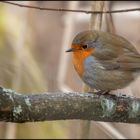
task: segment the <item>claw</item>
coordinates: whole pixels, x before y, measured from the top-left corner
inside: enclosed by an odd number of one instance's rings
[[[110,94],[110,90],[101,90],[96,93],[99,94],[105,95]]]
[[[103,95],[110,94],[110,90],[102,90],[95,92],[90,91],[87,93],[94,94],[92,93]]]

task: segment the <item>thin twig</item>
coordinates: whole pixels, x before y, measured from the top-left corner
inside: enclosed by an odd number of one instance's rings
[[[54,11],[69,12],[75,12],[79,13],[92,14],[96,14],[111,13],[120,13],[127,12],[140,11],[140,8],[136,8],[130,9],[119,10],[105,11],[92,11],[88,10],[90,11],[82,10],[76,10],[61,8],[51,8],[43,7],[33,6],[22,4],[15,3],[7,1],[0,1],[0,2],[9,4],[21,7],[34,9],[41,10],[50,11]]]

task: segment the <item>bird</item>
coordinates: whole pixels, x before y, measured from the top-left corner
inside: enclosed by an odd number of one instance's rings
[[[122,89],[130,85],[138,76],[140,72],[140,55],[136,49],[128,40],[123,37],[116,34],[111,33],[102,31],[94,30],[86,30],[77,34],[74,38],[72,42],[71,47],[65,52],[72,52],[72,61],[75,69],[82,80],[82,81],[92,89],[94,89],[107,92],[113,90]]]

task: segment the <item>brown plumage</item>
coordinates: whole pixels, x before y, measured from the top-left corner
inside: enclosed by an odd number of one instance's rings
[[[140,55],[137,51],[133,45],[124,38],[110,33],[98,31],[92,30],[94,31],[88,30],[90,31],[85,31],[78,34],[73,40],[71,49],[67,52],[72,51],[73,53],[73,63],[76,70],[83,81],[91,87],[94,88],[102,90],[111,90],[121,88],[123,88],[130,84],[136,77],[135,77],[140,71]]]

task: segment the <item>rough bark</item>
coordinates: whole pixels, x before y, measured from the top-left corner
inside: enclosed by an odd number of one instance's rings
[[[19,94],[12,90],[3,88],[0,88],[0,121],[13,122],[21,123],[24,122],[45,121],[50,120],[59,120],[74,119],[89,120],[109,122],[114,122],[135,123],[139,123],[140,121],[140,99],[138,98],[128,96],[112,95],[106,94],[106,95],[91,93],[62,93],[58,92],[52,93],[32,94],[28,95]]]

